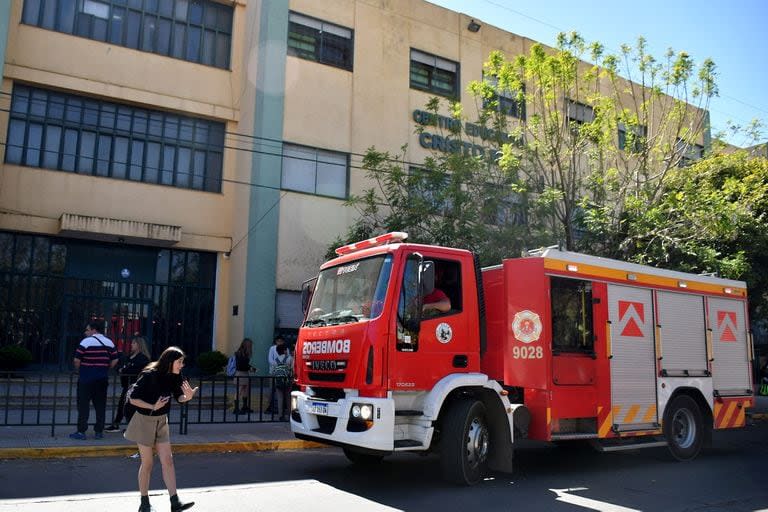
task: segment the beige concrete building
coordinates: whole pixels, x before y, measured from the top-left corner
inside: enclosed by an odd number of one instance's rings
[[[149,336],[156,351],[174,343],[193,355],[216,347],[228,354],[245,335],[256,340],[256,366],[263,367],[262,358],[275,332],[293,333],[301,320],[299,286],[317,270],[328,245],[354,221],[355,210],[344,207],[344,199],[366,187],[360,158],[370,146],[394,152],[408,142],[407,161],[420,162],[432,151],[455,151],[434,125],[417,135],[413,126],[424,121],[423,108],[432,95],[457,96],[465,103],[468,122],[476,115],[465,85],[482,77],[483,63],[492,49],[512,56],[527,52],[535,42],[422,0],[12,0],[5,19],[2,83],[0,195],[0,344],[24,343],[42,364],[66,365],[86,319],[103,318],[109,334],[121,341],[136,331]],[[479,135],[471,151],[487,146]]]

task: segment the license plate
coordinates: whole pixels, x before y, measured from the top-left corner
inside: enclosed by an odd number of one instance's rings
[[[311,402],[309,406],[309,412],[313,414],[320,415],[328,415],[328,404],[319,402]]]

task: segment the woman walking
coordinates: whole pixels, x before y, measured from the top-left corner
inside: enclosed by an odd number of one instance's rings
[[[235,353],[236,369],[235,375],[237,386],[237,393],[235,400],[234,414],[246,414],[254,412],[249,408],[250,388],[250,382],[249,375],[252,367],[250,361],[252,356],[253,344],[251,339],[245,338]],[[242,399],[242,407],[238,409],[239,399]]]
[[[173,397],[180,403],[191,401],[199,387],[192,388],[188,382],[182,378],[181,371],[184,365],[185,354],[180,348],[171,346],[164,350],[157,361],[149,364],[142,373],[130,392],[128,401],[137,408],[123,437],[137,443],[141,460],[138,476],[138,483],[141,496],[140,512],[151,512],[148,493],[153,462],[153,447],[157,452],[161,464],[163,479],[169,493],[172,512],[185,510],[193,506],[194,502],[181,502],[177,495],[175,470],[169,436],[168,415],[170,408],[170,398]]]
[[[131,339],[129,353],[118,369],[120,376],[122,389],[118,405],[111,425],[106,428],[104,432],[119,432],[121,423],[124,417],[129,423],[134,413],[134,408],[130,405],[126,407],[126,398],[129,387],[135,382],[139,374],[150,361],[150,355],[145,337],[140,336],[135,336]]]

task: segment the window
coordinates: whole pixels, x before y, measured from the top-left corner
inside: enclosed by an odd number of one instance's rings
[[[551,277],[552,348],[554,353],[563,352],[581,352],[590,353],[594,351],[592,303],[592,287],[591,282],[565,278]]]
[[[512,192],[504,197],[499,197],[495,190],[500,185],[487,184],[487,190],[486,201],[483,206],[483,219],[488,224],[499,226],[512,225],[523,226],[527,225],[527,217],[521,194]]]
[[[585,104],[568,99],[566,99],[566,114],[569,124],[578,125],[591,122],[594,120],[594,112],[593,108]]]
[[[128,0],[25,0],[21,22],[26,24],[126,47],[225,69],[229,68],[233,12],[232,6],[209,0],[144,0]]]
[[[703,158],[704,154],[704,147],[698,144],[690,143],[678,138],[675,147],[675,154],[681,155],[678,165],[680,167],[688,166],[697,160]]]
[[[410,87],[416,89],[433,93],[441,96],[454,97],[459,97],[459,64],[455,62],[422,52],[411,48],[410,55]]]
[[[216,192],[221,191],[221,184],[224,138],[224,124],[200,119],[138,108],[15,84],[13,91],[5,161],[6,163],[122,179]]]
[[[283,149],[281,188],[288,190],[338,198],[346,199],[348,187],[348,158],[347,154],[288,144],[284,144]]]
[[[620,150],[628,150],[634,153],[640,153],[644,150],[647,136],[647,128],[643,125],[638,125],[627,128],[624,124],[620,124],[618,128],[618,146]]]
[[[496,110],[508,116],[514,117],[522,120],[526,120],[526,110],[524,101],[519,101],[517,92],[506,90],[497,90],[493,97],[489,100],[484,100],[483,107],[488,108],[491,102],[496,102]],[[485,80],[496,88],[498,83],[498,78],[494,76],[484,77]],[[524,85],[521,93],[525,93]]]
[[[288,40],[288,54],[293,56],[326,64],[351,71],[353,67],[353,30],[292,12],[289,15]]]

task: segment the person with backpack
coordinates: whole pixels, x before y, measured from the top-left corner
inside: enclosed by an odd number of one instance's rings
[[[90,410],[90,402],[94,406],[96,417],[94,428],[96,439],[102,439],[105,421],[109,370],[117,365],[118,359],[115,345],[111,339],[102,334],[102,326],[95,320],[87,323],[84,332],[85,336],[79,344],[75,352],[73,364],[79,375],[77,386],[77,407],[78,411],[77,430],[68,437],[78,440],[86,440],[86,435]]]
[[[278,335],[274,338],[273,342],[268,351],[267,359],[268,367],[270,371],[270,376],[272,370],[276,364],[277,352],[277,348],[282,345],[282,347],[286,345],[285,339],[282,336]],[[273,383],[271,387],[269,403],[264,413],[273,415],[277,412],[276,391],[273,378]]]
[[[112,423],[104,431],[110,433],[120,431],[120,425],[124,417],[129,423],[134,413],[135,409],[129,404],[126,405],[126,396],[129,388],[136,380],[139,374],[150,361],[151,356],[147,346],[146,340],[143,336],[134,335],[129,345],[130,351],[118,368],[118,372],[120,376],[122,389],[117,408]]]
[[[237,393],[235,400],[234,414],[248,414],[253,412],[249,406],[250,400],[250,371],[255,369],[251,364],[251,360],[253,348],[253,341],[249,338],[244,338],[236,352],[233,354],[235,365],[234,377],[236,378]],[[238,408],[239,401],[242,400],[242,407]]]
[[[279,416],[279,421],[287,421],[286,408],[290,403],[290,394],[293,377],[293,358],[285,344],[277,345],[276,352],[275,364],[270,368],[270,374],[273,378],[274,386],[276,390],[277,404],[277,412]]]

